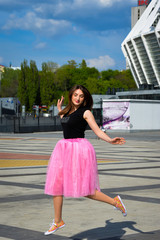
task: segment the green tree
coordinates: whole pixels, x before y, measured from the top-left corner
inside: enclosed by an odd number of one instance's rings
[[[59,67],[60,66],[56,63],[51,61],[47,61],[49,62],[45,63],[45,67],[47,72],[56,72],[56,71]],[[44,63],[41,64],[44,65]]]
[[[39,95],[40,95],[39,77],[39,73],[36,65],[36,62],[32,60],[30,61],[30,65],[27,77],[27,89],[29,104],[29,110],[31,111],[33,107],[34,104],[39,105],[40,101]]]
[[[98,94],[99,93],[97,81],[98,81],[97,78],[89,77],[88,78],[86,81],[86,87],[90,92],[92,94]]]
[[[109,69],[101,72],[102,80],[108,80],[108,82],[111,78],[115,78],[116,75],[120,73],[118,72],[120,71],[116,70]]]
[[[88,78],[93,78],[98,80],[100,75],[99,71],[95,68],[83,67],[84,68],[79,68],[75,69],[75,70],[72,75],[72,83],[73,85],[78,84],[82,85],[86,87],[87,87],[87,84]]]
[[[69,60],[68,62],[68,66],[70,66],[72,68],[76,68],[77,66],[77,64],[75,60]]]
[[[111,89],[116,88],[114,89],[121,88],[125,88],[123,89],[127,90],[127,86],[121,81],[117,79],[111,78],[109,82],[109,86]]]
[[[132,75],[130,70],[122,70],[124,71],[120,71],[118,75],[117,73],[116,79],[120,80],[127,88],[126,90],[133,90],[137,89],[137,87]]]
[[[83,59],[81,63],[79,65],[80,68],[86,68],[87,66],[86,61]]]
[[[110,84],[108,80],[102,80],[102,78],[100,78],[99,80],[98,78],[97,84],[98,92],[96,93],[100,94],[104,94],[105,95],[107,91],[110,86]]]
[[[28,76],[29,68],[27,61],[28,60],[24,60],[21,64],[21,69],[19,77],[18,92],[18,97],[20,101],[21,105],[25,105],[26,106],[26,110],[28,110],[29,104],[28,97],[27,80]]]
[[[119,88],[123,88],[126,90],[136,89],[136,85],[132,76],[130,70],[126,70],[122,71],[109,69],[105,71],[100,72],[95,68],[87,67],[85,60],[83,59],[79,66],[74,60],[70,60],[64,65],[59,68],[57,63],[51,62],[42,63],[42,71],[39,72],[34,61],[30,61],[30,66],[28,66],[26,59],[21,65],[21,70],[19,74],[18,96],[22,104],[25,104],[27,109],[31,110],[33,104],[44,104],[49,106],[53,103],[56,103],[58,98],[62,95],[65,97],[65,103],[69,102],[67,96],[69,90],[73,85],[78,84],[83,85],[88,88],[91,94],[106,94],[108,88],[115,89]]]
[[[103,86],[107,83],[107,86],[112,89],[113,88],[122,88],[126,90],[132,90],[137,88],[135,82],[131,73],[130,70],[124,70],[122,71],[114,70],[108,69],[110,70],[103,71],[101,72],[102,80],[102,84]],[[105,81],[108,81],[108,84],[107,82]]]
[[[55,91],[55,85],[54,81],[55,75],[53,71],[51,71],[50,67],[49,69],[47,63],[43,62],[45,63],[42,63],[42,70],[40,74],[40,90],[41,104],[49,106],[51,105],[54,99]]]
[[[76,68],[71,65],[64,65],[58,69],[55,75],[55,82],[57,90],[63,91],[61,92],[67,91],[72,87],[73,83],[72,78],[73,80],[73,73],[75,72]]]
[[[30,62],[30,66],[28,66],[27,60],[24,60],[22,64],[21,62],[21,73],[19,78],[18,95],[21,105],[25,105],[27,110],[31,111],[34,104],[40,105],[40,97],[39,78],[39,73],[36,64],[36,62],[32,60]]]
[[[3,75],[2,73],[1,88],[0,93],[1,97],[17,97],[18,83],[19,76],[20,74],[20,70],[14,70],[10,68],[5,68],[4,71]]]

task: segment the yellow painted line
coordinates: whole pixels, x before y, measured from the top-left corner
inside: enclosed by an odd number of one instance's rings
[[[15,167],[32,166],[47,166],[48,164],[48,160],[32,160],[16,159],[0,159],[0,168]],[[118,162],[120,161],[110,160],[97,160],[98,163],[105,163]]]
[[[117,160],[97,160],[98,163],[107,163],[105,162],[109,163],[116,162],[121,162]]]
[[[37,166],[48,165],[48,160],[23,160],[19,159],[17,160],[13,159],[15,160],[9,159],[11,160],[1,159],[0,162],[0,168],[12,167],[16,167],[31,166]]]

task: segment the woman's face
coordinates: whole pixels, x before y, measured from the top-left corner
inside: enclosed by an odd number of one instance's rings
[[[84,99],[84,93],[79,89],[78,89],[74,91],[72,95],[72,99],[71,97],[72,102],[75,107],[78,107],[83,103]]]

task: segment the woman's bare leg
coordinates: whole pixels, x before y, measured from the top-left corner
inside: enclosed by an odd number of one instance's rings
[[[99,190],[96,190],[94,195],[88,195],[87,197],[93,200],[95,200],[107,203],[111,205],[116,206],[116,201],[114,201],[114,199],[103,193],[98,191]]]
[[[63,196],[54,196],[53,198],[54,210],[54,214],[55,218],[54,216],[54,220],[56,223],[60,223],[62,220],[62,212],[63,200]]]

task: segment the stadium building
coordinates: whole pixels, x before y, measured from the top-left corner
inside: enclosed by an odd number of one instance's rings
[[[133,27],[128,35],[125,39],[122,44],[122,50],[130,68],[137,86],[140,89],[155,89],[160,88],[160,0],[155,0],[149,1],[139,0],[137,8],[132,10],[132,23]]]

